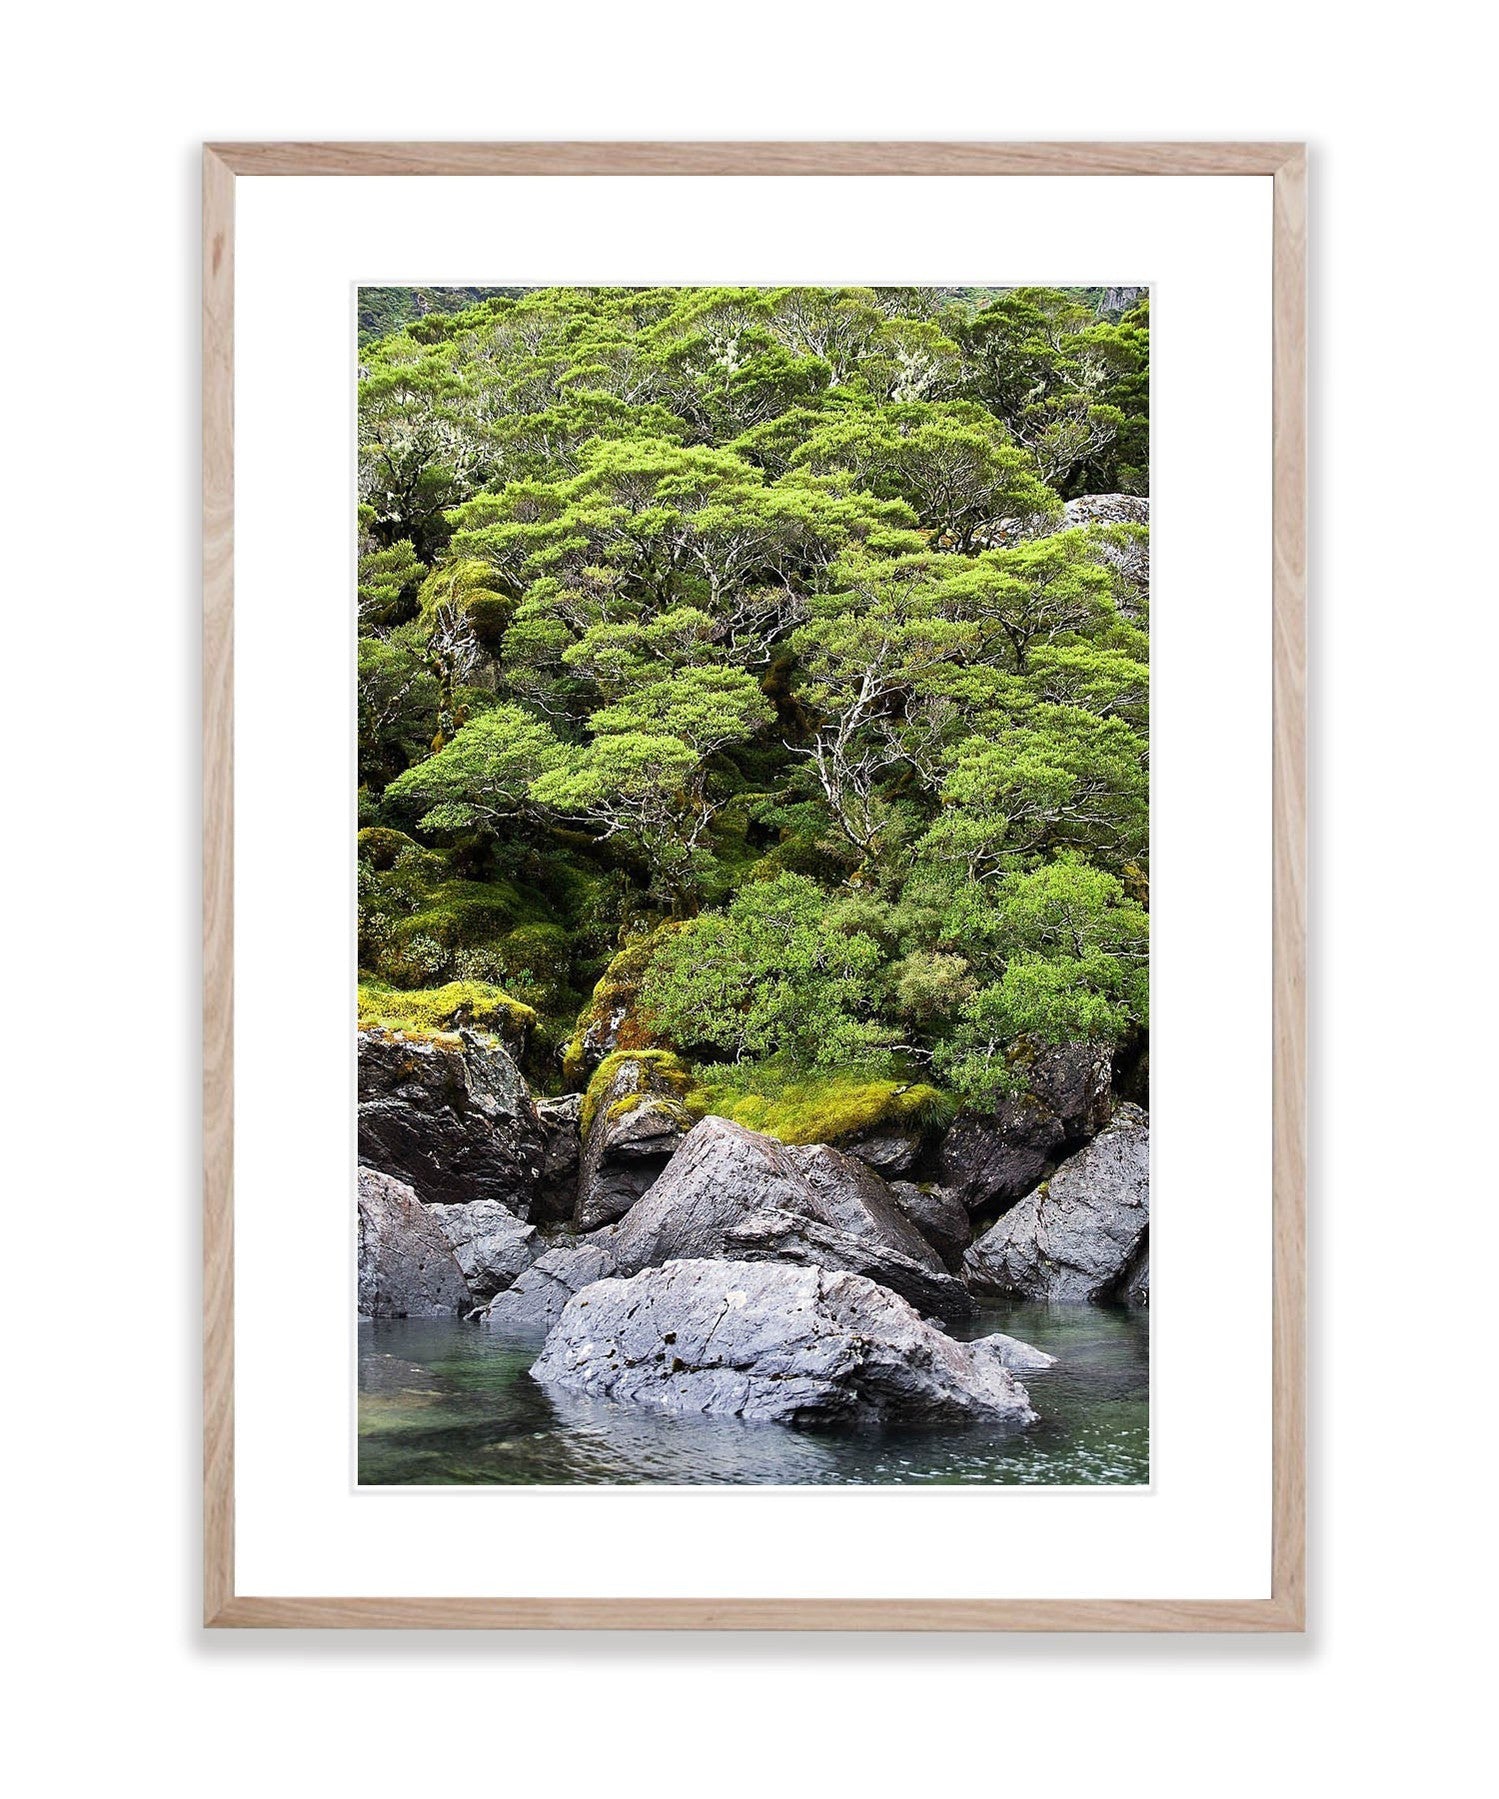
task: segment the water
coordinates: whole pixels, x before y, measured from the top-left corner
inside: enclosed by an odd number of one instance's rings
[[[618,1406],[542,1388],[528,1376],[538,1346],[504,1339],[485,1327],[451,1321],[383,1320],[359,1326],[359,1477],[361,1484],[966,1484],[1135,1485],[1149,1482],[1147,1314],[1086,1306],[1056,1307],[1020,1302],[985,1305],[959,1336],[1005,1331],[1059,1357],[1054,1369],[1019,1376],[1042,1420],[1026,1432],[1010,1434],[988,1429],[814,1431]]]

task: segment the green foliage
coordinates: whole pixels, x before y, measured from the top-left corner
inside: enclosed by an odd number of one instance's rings
[[[757,1060],[785,1057],[804,1068],[878,1063],[893,1038],[875,1019],[886,952],[856,919],[842,918],[815,881],[792,873],[744,886],[724,912],[699,916],[671,938],[653,959],[640,992],[640,1008],[648,1025],[673,1042]]]
[[[1148,853],[1148,531],[1127,523],[1058,530],[1065,497],[1148,488],[1149,306],[1107,306],[1108,289],[717,288],[363,291],[359,417],[360,963],[387,996],[482,991],[535,1010],[530,1068],[577,1088],[602,1041],[700,1062],[715,1092],[777,1133],[847,1134],[938,1091],[977,1106],[1010,1089],[1028,1044],[1132,1039],[1145,1026]]]

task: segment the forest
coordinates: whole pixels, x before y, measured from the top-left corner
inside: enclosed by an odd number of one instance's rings
[[[1144,289],[818,289],[789,287],[417,292],[363,290],[359,360],[358,884],[360,1025],[415,1035],[477,1028],[505,1038],[535,1093],[584,1092],[622,1051],[648,1057],[689,1118],[716,1114],[790,1144],[826,1143],[913,1118],[933,1128],[1025,1092],[1028,1066],[1051,1045],[1106,1045],[1121,1090],[1143,1100],[1148,1022],[1148,298]]]

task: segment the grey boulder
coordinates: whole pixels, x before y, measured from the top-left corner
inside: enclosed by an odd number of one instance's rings
[[[939,1255],[950,1271],[960,1266],[963,1252],[972,1240],[972,1224],[967,1209],[952,1190],[934,1185],[919,1185],[906,1181],[891,1182],[891,1192],[902,1212]]]
[[[537,1253],[537,1230],[494,1199],[463,1205],[436,1204],[426,1208],[444,1234],[476,1300],[484,1301],[506,1288],[532,1263]]]
[[[376,1028],[359,1032],[358,1138],[361,1161],[412,1185],[423,1202],[461,1204],[497,1199],[523,1219],[529,1216],[542,1163],[543,1133],[526,1084],[509,1053],[496,1040],[472,1031],[438,1037],[405,1036]]]
[[[554,1326],[574,1294],[591,1283],[617,1272],[610,1245],[614,1232],[608,1229],[595,1233],[591,1238],[557,1245],[541,1254],[509,1287],[492,1298],[481,1320],[503,1333],[530,1340],[541,1337]]]
[[[1107,1045],[1071,1044],[1041,1049],[1025,1068],[1026,1089],[1018,1098],[1001,1100],[990,1114],[960,1116],[945,1137],[941,1152],[942,1183],[954,1191],[971,1214],[1001,1208],[1028,1193],[1062,1161],[1094,1136],[1109,1119],[1111,1107],[1112,1055]]]
[[[862,1163],[823,1145],[791,1147],[718,1117],[707,1117],[692,1129],[669,1164],[622,1220],[581,1240],[549,1251],[489,1307],[491,1323],[527,1331],[555,1321],[568,1296],[604,1272],[628,1276],[675,1258],[728,1258],[787,1262],[864,1274],[905,1297],[923,1312],[956,1317],[972,1311],[967,1292],[904,1214],[887,1184]]]
[[[1127,1102],[1119,1107],[1112,1121],[1091,1143],[1006,1214],[969,1249],[964,1261],[964,1279],[974,1292],[1019,1295],[1059,1302],[1100,1301],[1125,1298],[1148,1253],[1149,1187],[1149,1121],[1141,1109]]]
[[[473,1295],[438,1222],[430,1216],[410,1186],[374,1169],[362,1167],[358,1171],[358,1311],[364,1317],[443,1317],[466,1311],[473,1305]]]
[[[961,1344],[924,1322],[913,1308],[883,1287],[853,1272],[690,1258],[586,1287],[571,1300],[531,1372],[540,1383],[622,1404],[804,1426],[863,1424],[911,1426],[979,1423],[1020,1428],[1036,1421],[1026,1393],[987,1343]]]
[[[903,1214],[888,1185],[863,1163],[825,1145],[789,1146],[720,1117],[699,1121],[654,1186],[618,1226],[612,1247],[619,1273],[630,1274],[673,1258],[724,1256],[797,1262],[865,1274],[901,1294],[922,1310],[963,1316],[971,1309],[961,1285],[947,1273],[935,1251]]]

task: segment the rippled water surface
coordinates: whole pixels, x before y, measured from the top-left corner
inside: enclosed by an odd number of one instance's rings
[[[1058,1356],[1054,1369],[1020,1376],[1042,1421],[1019,1435],[985,1429],[812,1431],[624,1407],[544,1389],[528,1376],[538,1346],[506,1340],[485,1327],[446,1321],[363,1321],[359,1328],[359,1479],[364,1484],[885,1484],[889,1483],[1142,1484],[1148,1482],[1148,1321],[1145,1312],[1018,1303],[988,1306],[959,1334],[972,1337],[1003,1330]]]

